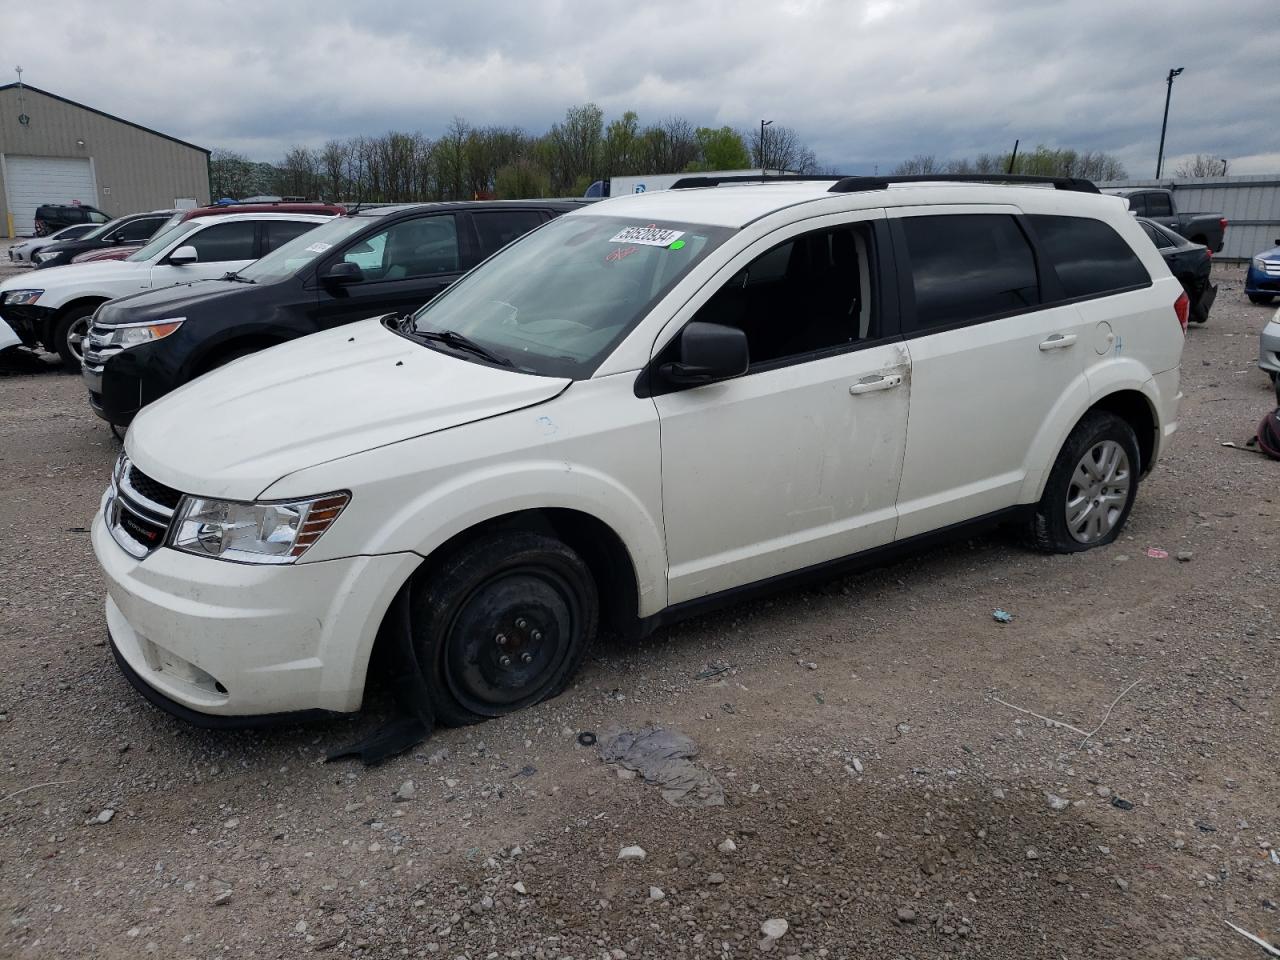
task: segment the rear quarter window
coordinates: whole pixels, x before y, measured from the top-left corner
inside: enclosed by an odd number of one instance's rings
[[[1039,239],[1041,247],[1057,275],[1067,299],[1103,296],[1150,285],[1152,279],[1138,256],[1125,240],[1109,224],[1092,218],[1049,215],[1030,215],[1028,219]]]

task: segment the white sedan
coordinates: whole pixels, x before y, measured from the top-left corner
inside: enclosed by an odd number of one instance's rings
[[[68,226],[50,235],[41,237],[33,237],[8,247],[8,258],[15,263],[33,263],[35,254],[46,246],[58,242],[79,239],[93,231],[100,229],[102,225],[95,223],[82,223]]]
[[[111,261],[46,268],[30,274],[20,274],[0,282],[0,315],[25,343],[59,353],[69,369],[80,370],[81,345],[97,308],[106,301],[144,291],[193,281],[217,278],[241,269],[263,255],[331,218],[315,214],[245,213],[187,220],[153,238],[124,261]]]

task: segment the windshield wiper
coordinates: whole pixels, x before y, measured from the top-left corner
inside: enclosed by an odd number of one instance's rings
[[[441,342],[458,349],[466,351],[492,362],[508,367],[515,367],[514,363],[508,358],[500,356],[462,334],[453,330],[433,331],[419,331],[407,330],[411,335],[424,340]]]
[[[229,271],[223,275],[220,279],[226,281],[232,281],[252,284],[257,283],[253,279],[241,277],[236,271]]]

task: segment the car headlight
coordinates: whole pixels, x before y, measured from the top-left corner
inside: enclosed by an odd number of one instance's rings
[[[54,259],[59,255],[57,252],[51,252],[39,251],[34,254],[34,259],[39,262],[43,262]]]
[[[1252,266],[1259,272],[1265,272],[1266,268],[1266,261],[1261,257],[1254,257]]]
[[[349,493],[336,493],[308,499],[283,502],[245,503],[186,496],[179,507],[168,546],[195,555],[244,563],[279,564],[291,563],[304,554],[335,521],[350,500]]]
[[[178,330],[186,318],[179,317],[153,322],[145,322],[125,324],[113,327],[103,346],[117,346],[124,349],[165,338]]]
[[[42,289],[17,289],[6,291],[0,299],[0,302],[13,306],[34,304],[44,292]]]

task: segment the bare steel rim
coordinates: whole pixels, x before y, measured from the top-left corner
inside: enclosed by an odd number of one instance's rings
[[[1132,476],[1129,458],[1123,446],[1114,440],[1102,440],[1091,447],[1083,456],[1073,471],[1068,488],[1065,505],[1067,526],[1071,535],[1078,543],[1092,544],[1101,541],[1113,531],[1120,521],[1129,498]]]
[[[83,361],[84,342],[87,337],[92,321],[92,313],[73,320],[67,331],[66,338],[68,349],[78,363]]]

